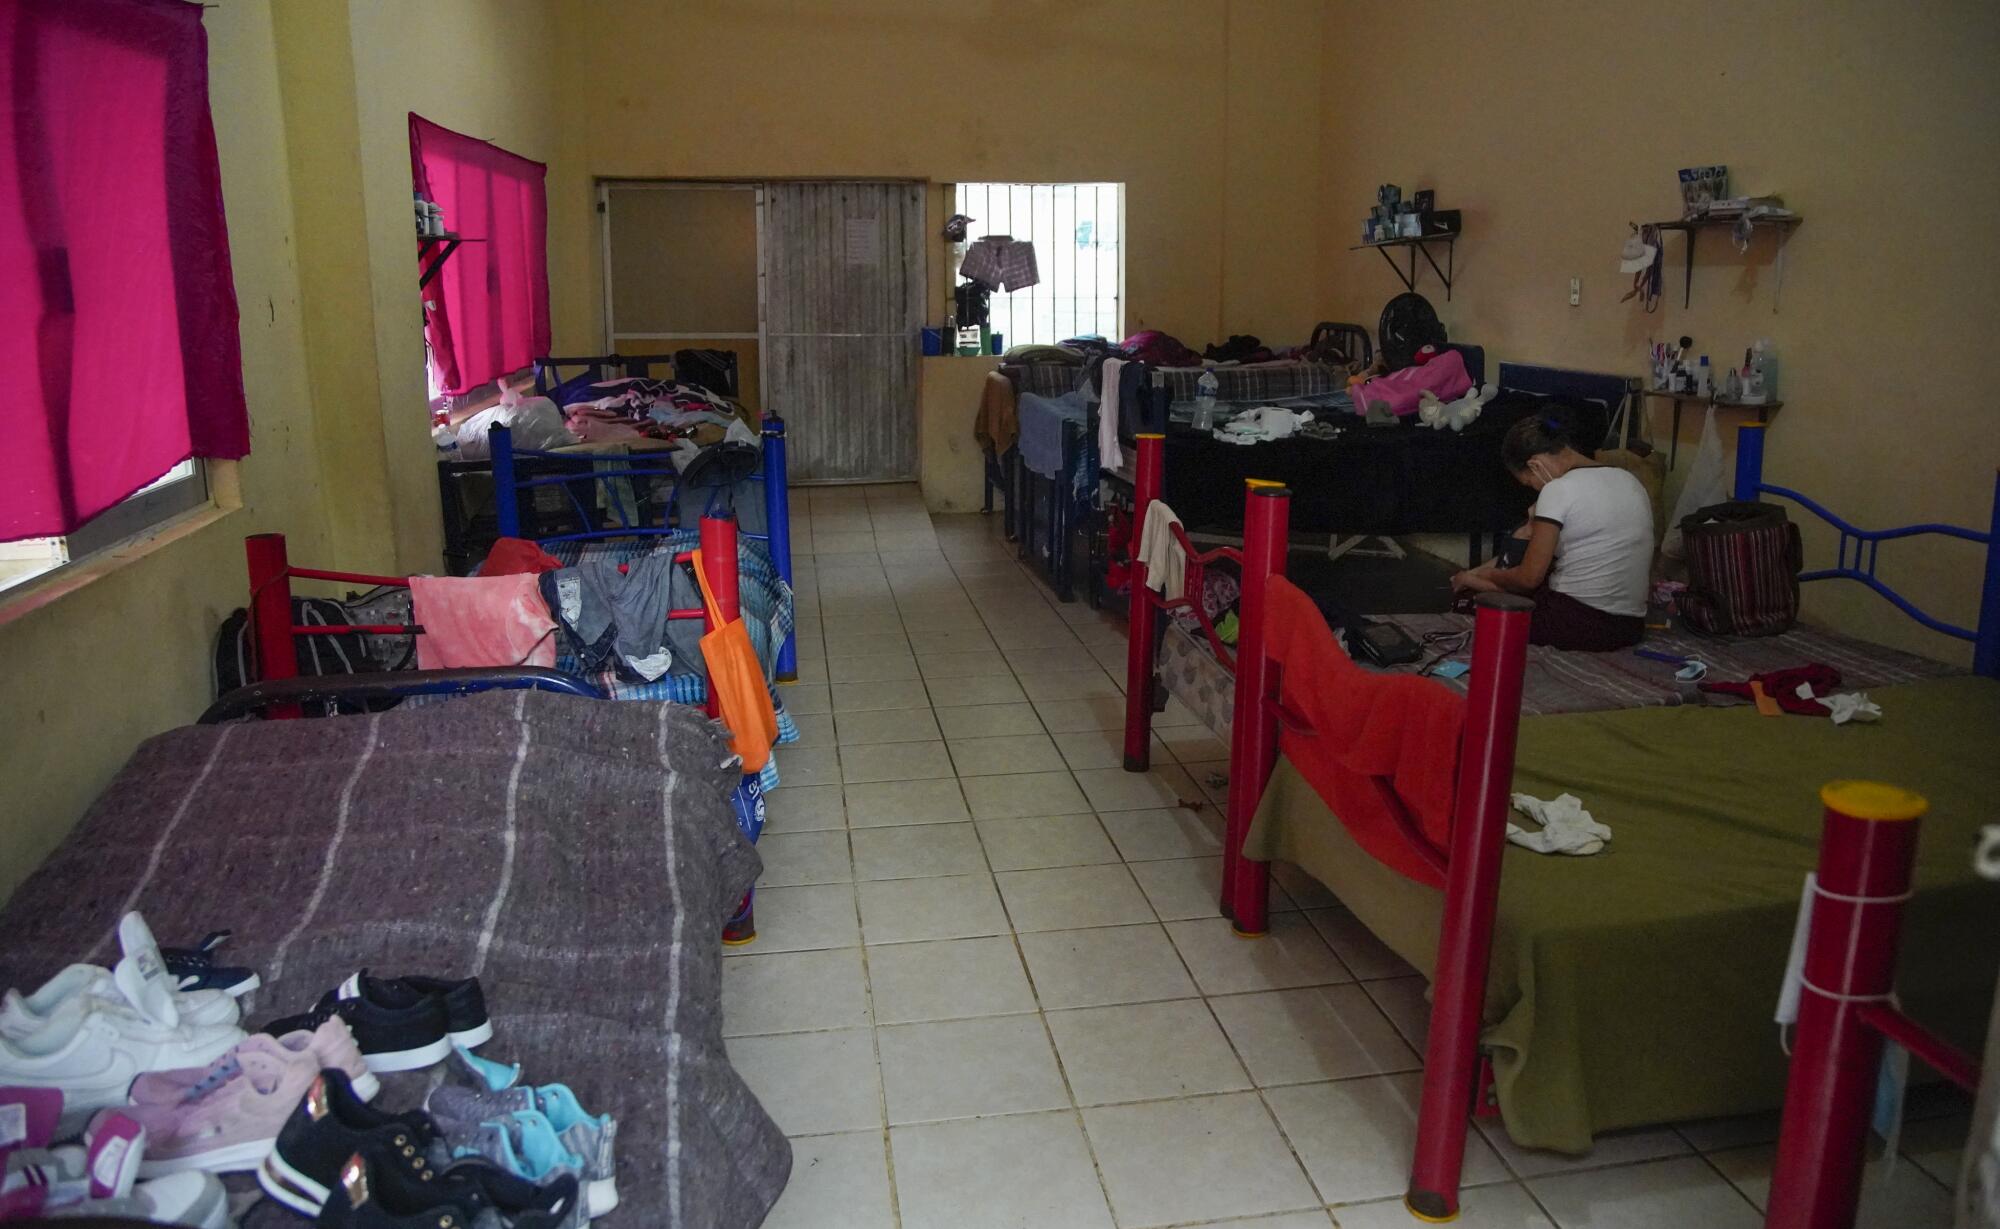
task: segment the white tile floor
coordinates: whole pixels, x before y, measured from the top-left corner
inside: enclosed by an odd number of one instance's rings
[[[793,1180],[768,1223],[775,1229],[943,1229],[1192,1226],[1247,1229],[1385,1229],[1415,1224],[1402,1209],[1426,1013],[1422,981],[1296,868],[1280,868],[1271,937],[1246,943],[1215,912],[1219,818],[1207,774],[1226,769],[1226,749],[1176,703],[1159,719],[1151,774],[1122,771],[1122,620],[1055,602],[998,538],[997,518],[927,516],[913,487],[815,488],[793,495],[801,681],[783,691],[805,740],[779,752],[785,786],[772,795],[757,902],[758,940],[725,960],[724,1013],[731,1057],[795,1145]],[[1760,1225],[1776,1130],[1763,1118],[1621,1133],[1581,1159],[1516,1149],[1494,1128],[1472,1137],[1461,1226],[1471,1229],[1674,1229]],[[1943,1226],[1965,1119],[1947,1114],[1908,1127],[1903,1165],[1868,1187],[1864,1229]]]

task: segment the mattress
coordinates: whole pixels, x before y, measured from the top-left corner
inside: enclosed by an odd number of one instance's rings
[[[533,1082],[568,1082],[588,1109],[618,1116],[619,1224],[737,1227],[759,1224],[789,1178],[791,1147],[730,1064],[721,1039],[721,929],[762,867],[733,818],[722,735],[699,711],[678,705],[607,703],[536,692],[505,692],[361,716],[184,728],[143,743],[70,836],[0,911],[0,986],[33,986],[71,961],[115,957],[114,925],[127,908],[140,908],[164,943],[188,943],[215,929],[232,928],[229,962],[258,967],[264,980],[246,1017],[252,1024],[305,1009],[354,971],[481,977],[496,1032],[481,1054],[522,1065]],[[398,1110],[420,1104],[430,1072],[384,1076],[380,1105]],[[244,1219],[246,1229],[299,1223],[268,1201]]]
[[[1872,693],[1885,711],[1879,724],[1836,726],[1822,717],[1763,718],[1753,709],[1657,708],[1530,717],[1521,724],[1514,789],[1541,798],[1572,792],[1615,833],[1606,853],[1584,858],[1553,857],[1507,847],[1481,1042],[1492,1054],[1502,1116],[1512,1140],[1522,1145],[1583,1153],[1597,1133],[1622,1127],[1770,1109],[1782,1100],[1786,1065],[1772,1017],[1804,874],[1815,865],[1821,817],[1817,789],[1842,776],[1879,779],[1916,789],[1932,801],[1920,848],[1916,895],[1906,915],[1899,987],[1908,1011],[1977,1053],[2000,964],[1992,945],[1967,945],[1963,936],[2000,931],[2000,890],[1973,875],[1968,862],[1982,823],[1992,818],[1990,753],[2000,742],[2000,681],[1958,676],[1882,687]],[[1293,861],[1320,880],[1385,943],[1426,975],[1434,964],[1443,895],[1395,874],[1366,854],[1292,766],[1281,758],[1245,845],[1252,858]]]

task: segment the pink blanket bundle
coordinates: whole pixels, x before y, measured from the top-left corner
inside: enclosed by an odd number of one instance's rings
[[[416,638],[419,669],[524,665],[553,667],[556,657],[555,623],[540,591],[538,577],[531,573],[486,577],[410,577],[414,619],[425,631]]]
[[[1377,402],[1387,403],[1390,411],[1400,416],[1413,413],[1419,408],[1422,392],[1429,391],[1445,402],[1455,401],[1474,386],[1465,366],[1463,356],[1455,350],[1445,350],[1429,362],[1370,379],[1352,391],[1355,413],[1364,414]]]

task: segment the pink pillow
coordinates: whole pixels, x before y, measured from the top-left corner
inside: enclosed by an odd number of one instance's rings
[[[1352,391],[1356,413],[1365,414],[1375,402],[1385,402],[1396,415],[1407,415],[1417,411],[1423,391],[1431,391],[1442,401],[1450,402],[1461,397],[1473,387],[1461,354],[1454,350],[1445,350],[1427,363],[1370,379]]]

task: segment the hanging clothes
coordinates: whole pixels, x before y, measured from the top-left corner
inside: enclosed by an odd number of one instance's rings
[[[1147,567],[1146,582],[1148,587],[1161,592],[1167,601],[1176,601],[1185,596],[1187,557],[1179,539],[1170,530],[1181,525],[1179,518],[1163,500],[1154,499],[1149,505],[1140,533],[1137,556]]]
[[[1119,438],[1121,404],[1121,376],[1126,363],[1124,359],[1108,358],[1103,364],[1101,378],[1101,396],[1098,415],[1097,448],[1101,467],[1108,469],[1122,469],[1125,465]]]
[[[959,276],[978,282],[992,290],[1018,290],[1040,283],[1033,243],[1006,235],[990,235],[975,241],[968,249],[959,269]]]

